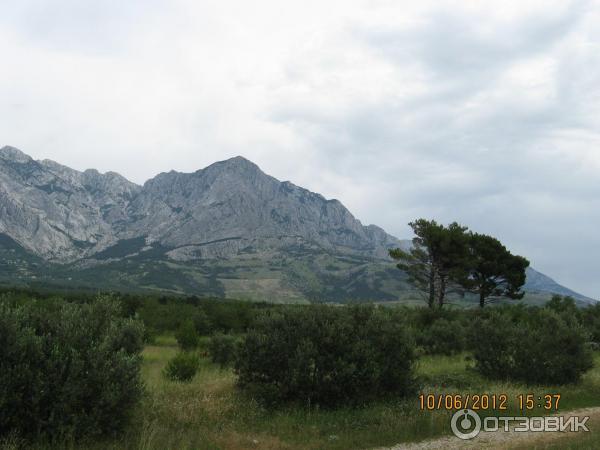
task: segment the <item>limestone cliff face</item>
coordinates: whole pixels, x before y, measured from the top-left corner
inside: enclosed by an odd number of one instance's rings
[[[388,249],[394,247],[411,248],[411,241],[400,241],[375,225],[363,226],[338,200],[330,200],[288,182],[281,182],[265,174],[253,163],[239,156],[191,173],[163,172],[139,187],[113,172],[102,174],[92,169],[80,172],[48,160],[37,161],[13,147],[5,147],[0,150],[0,251],[7,242],[9,263],[15,263],[14,250],[21,248],[47,261],[72,264],[48,264],[48,267],[68,267],[67,282],[89,268],[115,264],[117,268],[97,280],[92,276],[92,285],[105,287],[110,278],[118,278],[122,271],[141,271],[138,277],[134,273],[127,287],[164,282],[170,291],[184,289],[178,285],[185,276],[181,271],[162,278],[166,259],[183,262],[179,267],[204,267],[187,282],[187,289],[205,293],[211,282],[220,288],[214,292],[235,297],[256,290],[260,299],[273,295],[278,298],[293,287],[291,292],[310,291],[301,295],[318,298],[396,299],[402,290],[410,289],[388,259]],[[571,295],[585,303],[591,300],[558,284],[538,271],[528,269],[525,291],[546,295],[552,294]],[[29,280],[45,275],[23,262],[12,274]],[[207,268],[226,270],[227,276],[220,282]],[[148,279],[144,270],[152,270],[153,262],[161,270]],[[142,259],[125,266],[119,264],[137,256]],[[245,280],[251,284],[243,292],[238,289]],[[276,283],[276,291],[263,292],[270,284]],[[270,275],[252,274],[258,267]],[[206,284],[198,284],[198,279],[208,276]],[[232,275],[239,284],[231,284]]]
[[[69,260],[92,253],[96,250],[110,245],[117,240],[115,231],[126,218],[125,213],[127,205],[139,193],[139,187],[114,173],[101,174],[93,170],[79,172],[48,160],[36,161],[13,147],[5,147],[0,150],[0,232],[6,234],[30,251],[49,260]]]
[[[49,260],[68,261],[92,256],[122,239],[144,237],[148,243],[156,242],[173,250],[168,254],[174,259],[186,259],[234,256],[243,250],[265,251],[299,245],[313,247],[337,253],[347,253],[383,259],[387,257],[388,248],[399,245],[399,241],[374,225],[364,227],[338,200],[330,200],[287,182],[281,182],[265,174],[253,163],[241,157],[219,162],[193,173],[172,172],[159,174],[140,187],[113,172],[101,174],[94,170],[80,172],[48,160],[36,161],[13,147],[4,147],[0,152],[0,233],[6,234],[34,253]]]
[[[213,250],[220,255],[230,252],[234,253],[246,246],[260,246],[275,247],[296,242],[317,246],[332,251],[359,253],[364,255],[385,258],[389,247],[398,241],[381,230],[364,227],[338,200],[327,200],[321,196],[287,182],[281,182],[263,173],[255,164],[241,157],[237,157],[226,161],[216,163],[202,170],[187,174],[173,172],[161,174],[146,183],[138,196],[131,204],[129,209],[132,220],[128,231],[130,235],[146,235],[168,247],[196,247],[198,252],[207,257],[211,256]]]

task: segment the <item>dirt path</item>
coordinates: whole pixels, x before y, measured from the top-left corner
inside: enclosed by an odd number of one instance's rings
[[[562,432],[515,432],[511,430],[507,432],[503,431],[493,432],[481,432],[476,438],[469,440],[461,440],[454,436],[408,444],[401,444],[396,446],[377,449],[380,450],[427,450],[442,449],[446,450],[457,449],[508,449],[517,447],[524,448],[536,445],[541,445],[552,442],[558,439],[566,439],[566,435],[578,433]],[[596,407],[570,411],[559,415],[569,417],[579,416],[578,417],[590,416],[588,423],[600,421],[600,407]],[[590,432],[599,432],[600,430],[592,430],[590,427]]]

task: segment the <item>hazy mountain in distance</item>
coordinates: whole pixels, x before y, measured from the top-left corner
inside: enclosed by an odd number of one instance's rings
[[[549,294],[556,294],[566,296],[570,296],[577,300],[587,303],[593,302],[595,301],[559,284],[551,278],[539,272],[532,268],[527,268],[527,279],[525,287],[527,291],[532,293]]]
[[[0,250],[5,259],[0,271],[0,282],[32,285],[155,291],[281,301],[405,300],[414,296],[405,277],[387,257],[388,250],[397,246],[408,247],[410,242],[397,239],[375,225],[363,226],[338,200],[330,200],[286,181],[282,182],[264,173],[253,163],[241,157],[219,162],[192,173],[169,172],[160,174],[140,186],[111,171],[103,175],[92,169],[80,172],[48,160],[37,161],[13,147],[0,148]],[[532,270],[528,276],[528,289],[544,294],[573,292]]]

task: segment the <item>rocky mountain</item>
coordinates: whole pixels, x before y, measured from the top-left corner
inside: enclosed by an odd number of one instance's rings
[[[80,172],[48,160],[37,161],[13,147],[5,147],[0,150],[0,253],[4,258],[0,268],[0,282],[46,286],[54,284],[78,289],[95,288],[191,293],[281,301],[403,300],[413,296],[404,276],[387,257],[388,248],[409,245],[373,225],[363,226],[338,200],[330,200],[288,182],[281,182],[265,174],[253,163],[241,157],[219,162],[192,173],[164,172],[139,186],[112,172],[101,174],[93,169]],[[540,278],[534,275],[536,292],[547,293]]]
[[[0,232],[9,236],[29,251],[48,260],[59,261],[68,261],[93,254],[97,250],[117,242],[116,232],[127,220],[127,207],[140,191],[139,187],[115,173],[100,174],[94,170],[79,172],[48,160],[36,161],[15,148],[5,147],[0,150]]]
[[[90,257],[123,239],[144,237],[147,244],[157,243],[171,249],[169,256],[177,260],[231,256],[248,247],[275,248],[301,244],[338,252],[385,258],[388,248],[398,245],[399,241],[375,226],[364,227],[338,200],[327,200],[321,196],[287,182],[281,182],[265,174],[253,163],[241,157],[219,162],[193,173],[161,173],[140,187],[113,172],[102,174],[93,169],[79,172],[49,160],[36,161],[13,147],[0,148],[0,230],[35,254],[49,260],[67,262],[86,257]]]
[[[528,292],[532,294],[550,295],[555,294],[572,297],[576,300],[585,304],[593,302],[595,301],[587,297],[561,285],[551,278],[539,272],[532,268],[527,268],[527,279],[525,287]]]
[[[147,240],[173,249],[168,256],[178,260],[232,256],[246,248],[269,249],[286,247],[292,245],[304,245],[336,252],[383,258],[387,255],[388,248],[398,245],[398,240],[373,226],[365,227],[337,200],[329,200],[289,182],[281,182],[265,174],[253,163],[241,157],[225,160],[193,173],[163,173],[145,183],[139,194],[129,206],[128,237],[147,236]]]

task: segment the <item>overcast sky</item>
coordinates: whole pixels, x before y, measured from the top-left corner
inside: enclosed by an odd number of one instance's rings
[[[0,145],[14,145],[37,159],[49,158],[77,169],[114,170],[140,184],[158,173],[172,169],[189,172],[238,154],[256,162],[265,172],[343,202],[364,224],[375,223],[401,239],[412,236],[406,222],[419,217],[458,222],[501,239],[512,251],[529,257],[534,267],[581,293],[600,299],[600,4],[595,1],[494,1],[307,0],[297,1],[163,0],[21,0],[0,2]]]

